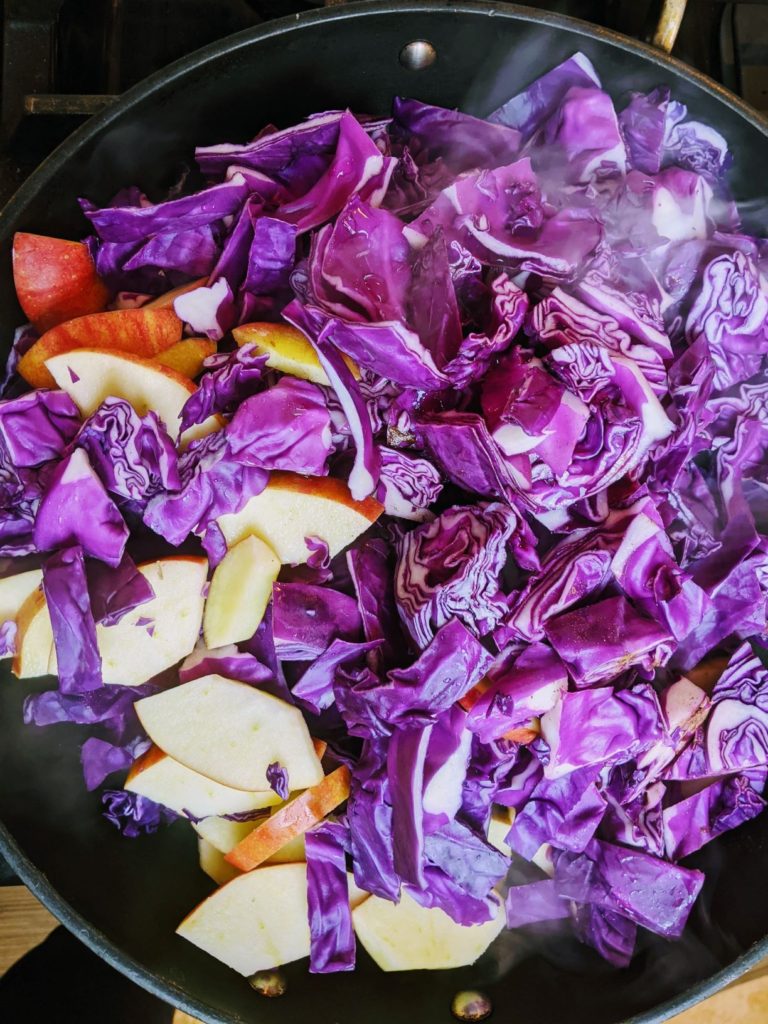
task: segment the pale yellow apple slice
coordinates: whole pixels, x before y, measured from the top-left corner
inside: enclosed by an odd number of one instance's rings
[[[242,873],[228,863],[221,852],[203,838],[199,836],[198,843],[199,864],[201,868],[217,885],[223,886]]]
[[[267,866],[237,877],[213,893],[185,918],[177,929],[177,934],[243,975],[249,976],[260,970],[266,970],[309,956],[310,936],[308,921],[306,864],[284,864]]]
[[[332,558],[350,544],[383,514],[383,506],[371,497],[359,502],[352,498],[346,483],[332,477],[307,477],[285,472],[273,472],[264,491],[249,500],[239,513],[220,516],[217,520],[229,548],[249,535],[257,535],[273,549],[283,564],[296,564],[305,562],[310,553],[306,543],[308,537],[320,538],[327,543]]]
[[[51,621],[46,602],[42,589],[38,588],[33,590],[23,603],[17,617],[16,651],[12,663],[12,671],[18,678],[32,678],[56,672],[56,658]]]
[[[19,613],[24,603],[32,593],[40,588],[42,580],[42,570],[34,569],[0,579],[0,624],[10,621],[18,622]],[[0,657],[11,657],[10,653]]]
[[[452,969],[473,964],[500,933],[504,926],[503,906],[499,904],[494,919],[481,925],[465,926],[456,923],[439,908],[424,909],[403,891],[399,904],[372,895],[353,911],[353,921],[357,937],[375,962],[384,971]]]
[[[193,823],[193,827],[199,836],[220,852],[222,856],[226,854],[254,829],[256,821],[234,821],[227,818],[216,816],[208,816],[199,821]],[[280,801],[276,794],[271,793],[275,800]]]
[[[217,351],[216,343],[206,338],[187,338],[176,343],[165,350],[152,357],[152,361],[167,367],[186,377],[191,379],[196,377],[202,372],[205,359]]]
[[[262,322],[243,325],[233,329],[233,335],[239,347],[254,344],[259,353],[268,355],[267,366],[284,373],[322,385],[330,386],[330,381],[321,364],[314,348],[304,334],[294,327],[285,323]],[[359,368],[348,356],[343,355],[344,360],[356,379],[360,378]]]
[[[510,856],[511,850],[506,841],[507,836],[514,822],[516,814],[515,809],[502,806],[495,805],[492,812],[487,831],[487,841],[506,856]]]
[[[97,626],[97,641],[102,660],[103,681],[110,685],[138,686],[176,664],[193,650],[200,632],[204,606],[204,591],[208,567],[206,558],[194,556],[172,556],[143,564],[138,567],[153,588],[155,598],[132,610],[114,626]]]
[[[294,789],[311,786],[323,779],[323,771],[305,721],[299,710],[280,699],[246,684],[215,675],[207,675],[138,701],[134,707],[147,734],[165,752],[188,767],[224,785],[249,791],[267,790],[266,770],[271,763],[278,762],[287,771],[290,785]]]
[[[59,387],[71,397],[84,416],[90,415],[109,397],[124,399],[141,415],[154,410],[164,423],[171,437],[175,439],[179,435],[182,408],[197,386],[192,381],[171,369],[146,359],[126,353],[84,348],[52,357],[45,364]],[[186,430],[181,438],[182,444],[206,435],[220,428],[221,422],[218,417],[209,417],[205,421]]]
[[[280,798],[271,790],[250,792],[225,786],[194,771],[165,754],[160,748],[154,746],[133,763],[123,788],[144,796],[180,814],[188,813],[196,818],[223,822],[229,825],[241,825],[223,818],[209,816],[243,813],[267,808],[280,802]],[[244,835],[255,826],[252,820],[246,823]]]
[[[263,541],[254,536],[248,536],[231,547],[214,571],[206,603],[203,624],[203,632],[206,645],[211,649],[244,641],[252,637],[262,620],[272,594],[272,586],[280,571],[281,563],[274,551]]]

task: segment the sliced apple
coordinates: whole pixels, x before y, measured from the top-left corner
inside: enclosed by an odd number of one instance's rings
[[[88,248],[83,243],[17,231],[14,237],[12,254],[14,282],[18,299],[25,314],[38,331],[44,332],[63,322],[103,310],[109,298],[108,290],[99,278]]]
[[[56,672],[56,658],[51,621],[46,602],[42,589],[38,588],[31,593],[22,604],[17,617],[16,651],[12,664],[12,671],[18,678],[33,678]]]
[[[261,538],[273,549],[283,564],[305,563],[310,553],[306,543],[306,537],[318,537],[327,543],[332,558],[374,523],[383,512],[383,506],[372,497],[358,503],[352,497],[345,482],[331,477],[306,477],[286,472],[273,472],[264,491],[249,500],[239,513],[220,516],[217,521],[229,548],[251,534]]]
[[[0,579],[0,624],[10,621],[17,621],[23,604],[32,593],[40,588],[42,580],[42,572],[39,568]]]
[[[280,571],[281,563],[274,551],[260,539],[250,535],[231,547],[214,572],[206,602],[203,626],[204,639],[208,648],[217,648],[247,640],[253,636],[262,620],[272,594],[272,587]]]
[[[65,322],[46,332],[19,361],[18,371],[24,379],[34,387],[55,387],[51,371],[45,364],[50,358],[82,348],[124,352],[148,359],[180,340],[183,325],[172,310],[149,310],[143,308],[125,309],[93,314]]]
[[[308,920],[306,864],[285,864],[269,866],[238,876],[203,901],[178,927],[176,933],[246,977],[260,970],[266,970],[309,956],[310,936]]]
[[[290,324],[265,322],[247,324],[233,329],[233,335],[239,347],[254,344],[259,352],[268,356],[267,365],[278,371],[319,384],[330,386],[330,381],[321,364],[314,348],[302,332]],[[342,355],[344,360],[356,379],[360,378],[359,368],[348,356]]]
[[[207,675],[138,701],[134,706],[143,726],[152,741],[172,757],[194,770],[225,785],[249,791],[268,790],[266,771],[270,763],[278,762],[286,769],[291,787],[302,788],[313,785],[323,779],[323,771],[301,711],[280,699],[246,684],[215,675]]]
[[[153,362],[163,365],[186,377],[191,379],[195,378],[202,372],[205,359],[216,353],[217,349],[216,343],[206,338],[189,338],[178,342],[153,357]]]
[[[160,748],[153,746],[132,765],[124,786],[126,790],[142,795],[180,814],[188,813],[194,817],[235,825],[240,824],[215,816],[243,813],[268,808],[280,802],[279,797],[271,791],[250,792],[225,786],[186,767],[163,752]],[[253,829],[254,822],[247,822],[244,834]]]
[[[183,406],[197,387],[193,382],[169,368],[124,352],[114,352],[93,348],[82,348],[48,358],[46,364],[56,385],[69,394],[84,416],[91,415],[108,396],[128,401],[141,416],[152,410],[162,419],[171,437],[176,438],[179,433]],[[221,427],[219,417],[210,417],[202,423],[189,428],[182,436],[182,444],[206,435]]]
[[[227,818],[216,816],[210,816],[193,823],[193,827],[199,836],[224,855],[228,853],[244,838],[254,829],[255,821],[234,821]],[[261,794],[266,798],[271,795],[276,801],[280,801],[276,794],[270,792],[270,794]]]
[[[97,641],[102,660],[103,682],[112,685],[137,686],[176,664],[193,650],[199,636],[204,606],[203,594],[207,575],[207,559],[196,556],[172,556],[139,565],[139,569],[153,588],[154,598],[132,610],[113,626],[97,626]]]
[[[242,873],[226,862],[223,854],[203,838],[198,838],[198,850],[200,867],[217,885],[223,886]]]
[[[264,863],[290,863],[306,861],[305,832],[301,832],[283,845],[268,858]],[[290,800],[271,809],[271,816],[276,816],[301,794],[297,794]]]
[[[270,818],[255,827],[252,832],[227,854],[228,861],[243,871],[249,871],[257,867],[280,850],[288,843],[322,820],[348,798],[351,774],[348,768],[342,765],[319,782],[272,814]]]
[[[208,278],[204,277],[180,286],[161,295],[147,303],[143,308],[156,309],[172,309],[174,301],[179,297],[204,285]]]
[[[516,814],[514,808],[495,805],[492,812],[487,831],[487,841],[506,856],[511,856],[511,849],[505,840],[514,822]]]
[[[378,966],[385,971],[453,969],[473,964],[496,938],[504,927],[504,911],[500,903],[493,919],[481,925],[463,926],[455,922],[439,908],[423,908],[403,891],[399,904],[372,895],[353,911],[353,921],[357,937]]]

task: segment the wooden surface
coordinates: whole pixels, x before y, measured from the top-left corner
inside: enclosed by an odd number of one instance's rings
[[[673,1019],[669,1024],[768,1024],[768,960],[730,987],[696,1007]],[[44,940],[58,923],[23,886],[0,887],[0,976],[4,973],[16,960]],[[176,1010],[172,1024],[199,1024],[194,1018]]]

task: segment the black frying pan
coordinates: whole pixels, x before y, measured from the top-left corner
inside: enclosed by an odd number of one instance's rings
[[[6,676],[0,693],[0,848],[29,887],[77,936],[139,984],[207,1022],[284,1022],[292,1024],[448,1024],[452,995],[466,987],[483,987],[495,1001],[495,1020],[518,1024],[593,1024],[659,1021],[713,992],[768,953],[768,814],[728,835],[691,860],[708,872],[708,883],[681,944],[648,938],[629,970],[615,971],[577,943],[558,937],[503,936],[492,953],[472,969],[448,972],[383,975],[361,951],[355,974],[310,976],[305,961],[288,967],[289,993],[269,1002],[251,991],[244,979],[174,935],[176,924],[211,888],[198,866],[193,831],[182,822],[155,836],[125,841],[100,817],[97,797],[84,792],[78,758],[82,730],[69,725],[39,729],[22,727],[21,706],[30,684]],[[146,80],[68,139],[25,184],[0,215],[0,321],[6,345],[22,316],[14,297],[10,271],[10,241],[16,229],[76,237],[86,232],[73,197],[105,201],[121,186],[135,182],[157,197],[191,156],[194,143],[243,140],[268,121],[287,125],[312,111],[341,107],[384,114],[398,93],[484,115],[542,71],[580,48],[593,60],[609,89],[617,94],[667,83],[695,116],[724,132],[737,156],[732,185],[739,200],[762,198],[768,157],[768,125],[740,101],[698,73],[648,47],[569,19],[500,4],[423,2],[361,4],[279,21],[210,46]],[[407,43],[420,39],[432,42],[438,58],[424,70],[409,69],[398,58]]]

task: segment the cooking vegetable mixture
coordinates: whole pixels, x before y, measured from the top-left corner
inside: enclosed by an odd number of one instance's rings
[[[13,276],[28,324],[17,331],[3,386],[1,554],[18,560],[0,582],[0,639],[18,677],[57,674],[58,686],[28,696],[24,720],[39,727],[70,721],[94,727],[81,748],[86,786],[99,790],[107,820],[133,839],[179,817],[198,833],[201,867],[221,886],[179,926],[179,934],[247,976],[308,955],[313,973],[354,969],[357,940],[385,971],[471,965],[503,931],[555,920],[618,967],[630,962],[640,929],[679,938],[705,879],[688,855],[761,812],[768,767],[768,674],[764,636],[768,585],[768,268],[765,241],[746,233],[728,186],[728,143],[661,88],[612,100],[586,57],[577,53],[484,119],[398,98],[389,119],[326,111],[282,131],[268,125],[251,142],[200,147],[195,172],[157,204],[131,186],[102,207],[80,200],[92,233],[82,243],[17,234]]]

